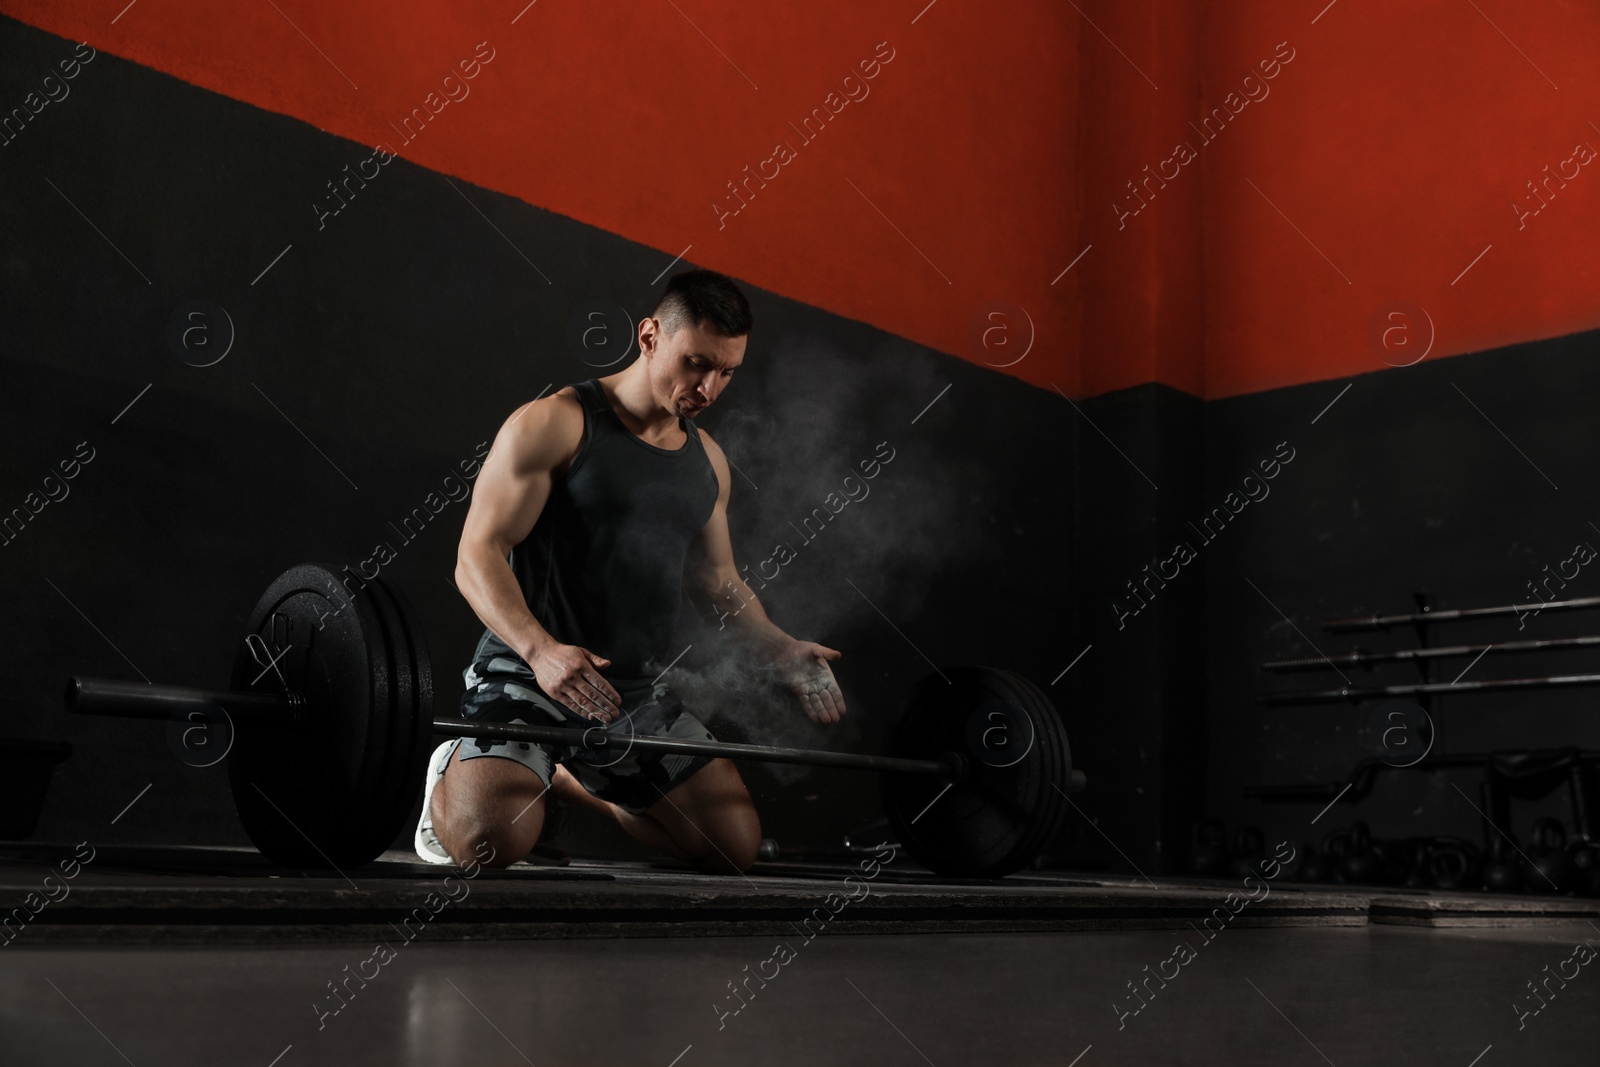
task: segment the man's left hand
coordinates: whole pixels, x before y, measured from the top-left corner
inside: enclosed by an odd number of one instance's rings
[[[844,699],[827,661],[841,658],[841,652],[813,642],[795,640],[781,651],[773,662],[783,683],[798,696],[809,718],[817,722],[830,723],[838,721],[846,710]]]

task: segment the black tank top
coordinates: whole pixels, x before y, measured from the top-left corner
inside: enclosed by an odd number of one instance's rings
[[[573,384],[584,413],[584,439],[565,474],[553,480],[550,497],[528,537],[513,549],[508,560],[533,615],[556,640],[585,648],[612,661],[603,674],[618,691],[645,689],[678,653],[670,647],[683,599],[683,577],[689,546],[711,517],[719,490],[717,478],[692,420],[679,417],[688,438],[676,451],[650,445],[629,431],[616,414],[597,379]],[[488,654],[515,655],[488,629],[478,643],[477,660]]]

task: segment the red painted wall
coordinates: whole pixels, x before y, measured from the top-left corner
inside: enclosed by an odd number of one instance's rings
[[[991,301],[1024,306],[1039,328],[1035,350],[1007,371],[1046,388],[1052,379],[1072,389],[1075,338],[1065,288],[1050,289],[1077,225],[1070,190],[1078,24],[1042,0],[1019,5],[1002,19],[984,6],[957,2],[895,4],[553,0],[494,2],[274,1],[223,6],[208,0],[140,0],[111,23],[127,0],[5,0],[0,8],[28,23],[365,144],[389,143],[405,158],[652,246],[665,253],[637,278],[617,278],[618,291],[633,294],[689,245],[688,259],[946,352],[981,360],[979,320]],[[495,57],[407,145],[392,127],[431,92],[484,40]],[[771,179],[737,215],[720,217],[714,202],[739,207],[726,185],[771,159],[779,142],[792,146],[793,158],[765,165]],[[837,109],[809,144],[796,129],[813,108]],[[545,271],[560,271],[563,249],[528,250]],[[1015,345],[987,356],[990,363],[1010,363]]]
[[[1415,359],[1431,323],[1431,359],[1600,325],[1591,246],[1600,228],[1600,178],[1573,161],[1538,213],[1519,220],[1512,203],[1538,204],[1524,184],[1564,165],[1579,143],[1599,147],[1600,6],[1580,0],[1404,0],[1241,0],[1191,4],[1081,0],[1078,10],[1039,0],[997,9],[960,0],[887,4],[538,3],[278,3],[228,6],[177,0],[3,0],[0,9],[34,25],[365,144],[386,143],[408,159],[661,249],[660,267],[691,245],[687,259],[1045,387],[1085,396],[1156,380],[1211,398],[1360,373]],[[743,207],[726,189],[748,166],[771,177]],[[443,83],[482,41],[490,58],[469,82]],[[811,142],[789,125],[830,104],[838,110]],[[439,109],[409,143],[395,129],[414,107]],[[888,57],[870,81],[842,82],[875,53]],[[1208,138],[1192,126],[1220,107]],[[535,258],[559,271],[562,249]],[[1196,158],[1168,163],[1181,142]]]
[[[1158,18],[1151,6],[1097,1],[1084,9],[1095,24],[1081,42],[1081,167],[1077,176],[1083,224],[1075,253],[1082,255],[1062,284],[1072,283],[1081,303],[1079,391],[1090,396],[1154,380],[1204,396],[1203,333],[1205,291],[1200,226],[1203,184],[1194,166],[1207,162],[1200,158],[1147,200],[1148,206],[1130,219],[1125,213],[1140,205],[1127,185],[1167,156],[1193,114],[1202,72],[1199,42],[1202,24],[1199,4],[1165,4]]]
[[[1271,84],[1272,96],[1247,106],[1205,155],[1205,393],[1222,396],[1360,373],[1416,358],[1419,349],[1396,349],[1381,355],[1367,340],[1370,319],[1398,300],[1424,308],[1438,333],[1429,359],[1600,327],[1600,277],[1595,266],[1600,227],[1600,163],[1583,167],[1537,216],[1519,222],[1512,203],[1531,197],[1525,184],[1572,155],[1576,144],[1600,145],[1600,20],[1600,5],[1588,0],[1341,0],[1311,23],[1328,1],[1237,0],[1209,5],[1202,41],[1206,102],[1216,101],[1280,41],[1287,40],[1297,56]]]

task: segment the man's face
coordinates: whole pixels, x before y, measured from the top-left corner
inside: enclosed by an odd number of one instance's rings
[[[671,336],[663,335],[659,320],[648,319],[641,326],[641,349],[650,354],[652,387],[659,402],[679,415],[694,419],[716,400],[743,359],[747,340],[744,336],[729,338],[699,327],[683,327]]]

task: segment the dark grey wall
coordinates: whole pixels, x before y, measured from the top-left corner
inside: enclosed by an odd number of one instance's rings
[[[1075,636],[1058,669],[1073,666],[1051,690],[1066,689],[1075,760],[1091,778],[1091,788],[1077,802],[1095,828],[1079,828],[1069,860],[1153,873],[1176,868],[1174,854],[1201,799],[1206,767],[1199,754],[1205,739],[1203,654],[1205,558],[1195,560],[1170,581],[1148,578],[1143,568],[1169,553],[1174,530],[1195,511],[1204,471],[1205,410],[1202,401],[1162,385],[1149,385],[1086,401],[1071,413],[1077,440],[1074,570],[1082,594],[1074,601]],[[1126,589],[1132,582],[1146,598],[1144,608]]]
[[[1249,505],[1209,549],[1206,625],[1211,812],[1230,821],[1264,824],[1269,839],[1312,838],[1360,817],[1381,837],[1447,833],[1479,840],[1477,771],[1387,773],[1359,806],[1342,802],[1311,826],[1325,802],[1284,804],[1242,799],[1242,786],[1345,779],[1354,763],[1375,750],[1363,729],[1373,705],[1264,708],[1254,698],[1267,691],[1341,684],[1334,672],[1279,677],[1258,671],[1260,661],[1350,650],[1417,647],[1414,631],[1332,636],[1318,627],[1328,617],[1414,611],[1413,593],[1424,592],[1438,609],[1529,601],[1528,584],[1570,557],[1579,541],[1600,547],[1594,473],[1600,454],[1593,413],[1600,400],[1600,334],[1586,333],[1330,382],[1223,400],[1208,405],[1207,501],[1217,501],[1256,460],[1287,439],[1298,456],[1271,484],[1271,496]],[[1451,695],[1437,698],[1435,754],[1600,744],[1595,688]],[[1600,633],[1597,613],[1546,613],[1519,623],[1513,618],[1434,626],[1430,644],[1482,643]],[[1592,653],[1489,653],[1462,680],[1597,671],[1600,658]],[[1524,843],[1536,814],[1569,815],[1565,793],[1516,806],[1513,825]],[[1422,680],[1412,665],[1345,671],[1353,685],[1407,684]],[[1582,567],[1562,595],[1600,595],[1599,561]],[[1439,666],[1438,681],[1452,682],[1471,662],[1455,658]]]

